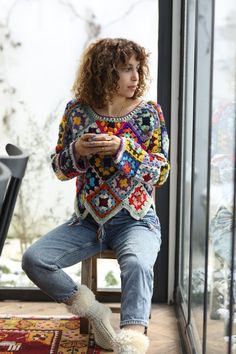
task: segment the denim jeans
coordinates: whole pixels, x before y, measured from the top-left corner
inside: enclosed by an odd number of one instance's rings
[[[23,254],[22,267],[30,279],[47,294],[57,302],[65,302],[69,298],[77,291],[78,287],[70,277],[63,270],[63,268],[73,265],[98,253],[109,248],[113,249],[116,253],[121,272],[121,285],[122,289],[121,304],[121,327],[128,324],[136,324],[147,326],[149,318],[153,288],[153,268],[161,243],[161,236],[159,220],[154,210],[151,208],[142,220],[137,220],[130,216],[129,212],[123,209],[103,225],[100,234],[100,239],[97,238],[99,226],[90,215],[74,224],[69,221],[56,228],[38,240]]]

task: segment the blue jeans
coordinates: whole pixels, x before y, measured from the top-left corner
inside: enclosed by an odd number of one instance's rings
[[[30,279],[40,288],[57,302],[65,302],[77,291],[78,287],[70,277],[61,269],[75,264],[96,254],[103,250],[110,248],[115,251],[121,272],[121,285],[122,289],[121,304],[121,327],[130,324],[148,325],[153,289],[153,267],[159,251],[161,242],[161,237],[159,220],[154,210],[151,208],[142,220],[136,220],[132,218],[127,210],[123,209],[117,214],[103,225],[100,240],[97,238],[99,226],[95,220],[89,215],[84,219],[75,224],[71,224],[71,220],[61,225],[44,236],[37,241],[23,254],[22,267]]]

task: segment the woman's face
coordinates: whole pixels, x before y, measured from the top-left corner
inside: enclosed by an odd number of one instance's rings
[[[139,69],[140,65],[139,61],[136,60],[135,56],[131,56],[129,60],[126,64],[120,64],[118,67],[119,78],[118,83],[118,88],[117,95],[120,96],[127,98],[132,98],[137,88],[137,87],[139,80]]]

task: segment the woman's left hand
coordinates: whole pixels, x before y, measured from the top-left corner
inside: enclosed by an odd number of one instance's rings
[[[95,149],[97,154],[100,154],[110,156],[115,155],[119,148],[121,143],[121,139],[118,137],[114,135],[102,134],[96,134],[95,136],[90,139],[87,143],[87,146]]]

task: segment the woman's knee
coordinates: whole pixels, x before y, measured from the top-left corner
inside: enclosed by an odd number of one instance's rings
[[[152,295],[153,287],[153,268],[148,263],[144,261],[140,258],[135,255],[131,255],[133,256],[126,257],[126,259],[121,262],[121,272],[122,294],[122,303],[129,304],[128,308],[132,302],[135,308],[139,302],[142,303],[145,308],[145,312],[148,317],[148,312],[147,307],[149,304]]]
[[[128,254],[130,255],[126,255],[122,256],[120,260],[119,260],[121,272],[123,273],[126,272],[135,272],[148,273],[146,274],[152,273],[152,268],[149,263],[144,259],[140,257],[136,256],[138,255]]]
[[[21,264],[22,268],[26,273],[27,271],[28,267],[30,270],[31,264],[33,257],[31,257],[29,250],[26,250],[23,255],[22,257],[22,261]]]
[[[22,268],[27,274],[31,272],[34,268],[38,266],[39,262],[39,258],[36,254],[32,246],[25,251],[22,257]]]

